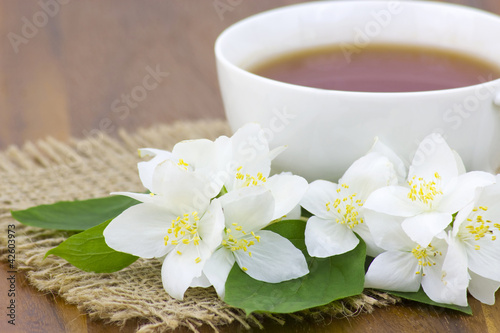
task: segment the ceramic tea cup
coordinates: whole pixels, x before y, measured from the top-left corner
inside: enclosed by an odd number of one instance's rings
[[[500,17],[486,12],[458,5],[423,1],[322,1],[284,7],[252,16],[231,26],[220,35],[215,46],[219,83],[228,121],[234,130],[249,122],[258,122],[265,128],[261,136],[270,140],[272,146],[287,145],[287,150],[277,157],[273,164],[277,171],[287,170],[311,180],[318,179],[337,180],[353,162],[368,151],[377,137],[407,161],[411,160],[419,142],[430,133],[438,132],[444,136],[450,146],[460,154],[468,170],[482,170],[493,172],[500,166],[500,80],[480,76],[476,85],[452,89],[416,92],[381,93],[328,90],[290,84],[269,79],[250,73],[248,69],[261,62],[278,55],[309,48],[345,43],[359,48],[360,52],[370,43],[388,43],[443,48],[475,56],[500,67]]]

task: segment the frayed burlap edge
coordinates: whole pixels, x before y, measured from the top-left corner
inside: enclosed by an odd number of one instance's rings
[[[111,274],[97,274],[80,271],[59,257],[51,256],[43,259],[46,252],[60,243],[69,235],[64,232],[47,230],[21,225],[11,217],[10,210],[24,209],[36,205],[66,200],[84,199],[104,196],[113,191],[143,191],[135,166],[139,159],[135,153],[136,149],[142,147],[151,147],[170,150],[176,142],[186,139],[204,138],[213,139],[221,135],[229,135],[230,131],[226,122],[221,120],[185,122],[139,130],[132,134],[120,130],[118,140],[99,133],[84,140],[71,140],[65,143],[49,138],[33,143],[28,142],[21,148],[11,147],[0,153],[0,227],[5,231],[8,224],[16,224],[16,259],[17,269],[25,273],[29,282],[40,291],[59,295],[67,302],[78,306],[79,310],[94,318],[121,325],[134,318],[139,323],[138,332],[163,332],[185,326],[196,333],[202,325],[209,325],[215,332],[222,326],[238,321],[245,328],[262,327],[262,321],[268,317],[282,324],[287,320],[311,319],[320,321],[326,318],[352,316],[364,312],[372,312],[374,308],[396,303],[398,299],[384,293],[371,291],[317,308],[288,315],[255,314],[247,317],[243,311],[228,306],[218,299],[213,289],[193,288],[188,290],[183,301],[174,300],[164,292],[161,284],[160,263],[155,260],[140,259],[129,267]],[[2,236],[0,243],[2,250],[6,248],[7,238]],[[3,253],[4,261],[7,253]]]

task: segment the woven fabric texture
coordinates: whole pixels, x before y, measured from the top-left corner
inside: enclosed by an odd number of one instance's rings
[[[101,134],[82,140],[58,141],[50,138],[33,143],[28,142],[22,148],[12,147],[0,153],[0,227],[6,230],[8,224],[16,224],[16,259],[17,269],[25,274],[32,285],[42,292],[48,292],[61,296],[67,303],[76,304],[80,310],[92,317],[122,325],[131,319],[138,322],[138,332],[162,332],[184,327],[196,332],[205,325],[217,330],[236,321],[243,327],[261,326],[266,317],[279,321],[349,316],[362,312],[371,312],[375,307],[393,304],[399,300],[386,294],[369,292],[358,296],[335,302],[320,308],[283,316],[269,315],[252,315],[247,317],[241,310],[229,307],[217,298],[215,291],[211,288],[190,288],[183,301],[174,300],[164,292],[161,281],[160,264],[157,260],[140,259],[130,266],[118,272],[110,274],[99,274],[83,272],[60,258],[52,255],[43,260],[45,253],[66,239],[68,233],[23,226],[11,217],[10,210],[18,210],[41,204],[48,204],[64,200],[86,199],[106,196],[113,191],[144,191],[137,174],[136,163],[140,160],[136,152],[137,148],[150,147],[169,150],[179,141],[187,139],[207,138],[212,140],[221,135],[230,135],[230,129],[225,121],[212,121],[182,122],[170,125],[161,125],[131,133],[120,131],[118,140]],[[5,261],[7,238],[2,236],[0,246]]]

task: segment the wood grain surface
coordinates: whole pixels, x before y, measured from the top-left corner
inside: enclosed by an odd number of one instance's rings
[[[49,136],[64,140],[71,136],[83,138],[93,136],[98,129],[114,135],[120,127],[131,130],[157,123],[168,123],[177,120],[208,118],[223,118],[224,114],[217,83],[213,45],[218,34],[231,24],[252,14],[276,7],[301,2],[294,0],[251,0],[79,1],[60,0],[16,1],[0,0],[0,149]],[[322,322],[291,322],[283,327],[271,322],[265,324],[265,332],[500,332],[500,305],[484,306],[471,299],[474,317],[409,302],[346,319],[325,318]],[[137,322],[130,322],[122,330],[113,325],[91,320],[72,305],[65,304],[58,296],[42,294],[30,286],[22,275],[17,274],[16,299],[19,305],[15,328],[7,324],[6,309],[7,292],[9,288],[7,266],[3,263],[0,272],[0,332],[135,332]],[[468,5],[500,14],[500,0],[454,0],[449,2]],[[245,331],[236,324],[223,329],[224,332]]]

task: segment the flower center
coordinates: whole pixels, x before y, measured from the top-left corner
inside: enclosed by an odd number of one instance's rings
[[[167,229],[167,234],[164,238],[164,242],[165,246],[170,245],[177,245],[181,244],[188,245],[190,244],[199,245],[200,238],[198,234],[198,230],[197,223],[199,220],[198,214],[195,210],[191,214],[187,214],[187,213],[172,220],[170,228]],[[199,257],[194,260],[198,263],[202,260]],[[182,255],[182,251],[177,250],[177,255]]]
[[[341,195],[342,190],[346,190],[350,187],[346,184],[342,184],[337,190],[337,194],[340,196],[333,202],[326,202],[326,209],[328,212],[333,211],[336,216],[335,223],[343,224],[352,229],[360,223],[363,223],[363,219],[359,217],[358,207],[364,206],[360,199],[356,199],[357,193],[352,194],[344,196]]]
[[[237,168],[237,172],[235,178],[242,182],[242,187],[254,186],[261,185],[267,182],[267,178],[263,176],[264,175],[260,172],[257,173],[256,177],[252,176],[248,174],[243,175],[240,171],[242,170],[242,166],[241,166]]]
[[[442,253],[430,244],[425,248],[418,245],[412,249],[411,253],[412,253],[414,257],[418,260],[418,269],[415,274],[422,274],[422,276],[425,276],[424,269],[427,267],[431,267],[437,264],[434,259],[437,255],[442,256]]]
[[[496,235],[493,234],[494,229],[500,230],[500,223],[494,223],[490,220],[485,220],[481,214],[487,211],[488,207],[484,206],[474,207],[472,214],[467,219],[467,225],[464,227],[465,231],[459,234],[460,238],[464,241],[471,240],[478,241],[485,237],[489,237],[492,241],[496,240]],[[480,246],[476,244],[475,246],[474,246],[476,250],[480,250]]]
[[[242,226],[241,226],[236,223],[232,223],[235,229],[227,228],[225,230],[225,234],[221,244],[226,248],[233,252],[237,251],[242,250],[246,253],[252,258],[252,252],[249,250],[251,246],[255,245],[255,242],[260,242],[260,236],[256,235],[253,231],[249,233],[243,230]],[[248,270],[244,267],[241,268],[245,271]]]
[[[413,201],[418,201],[422,203],[432,209],[432,204],[435,199],[443,194],[441,187],[441,176],[436,172],[434,175],[434,179],[427,181],[422,178],[418,178],[417,179],[415,175],[408,183],[410,187],[410,191],[407,197]]]

